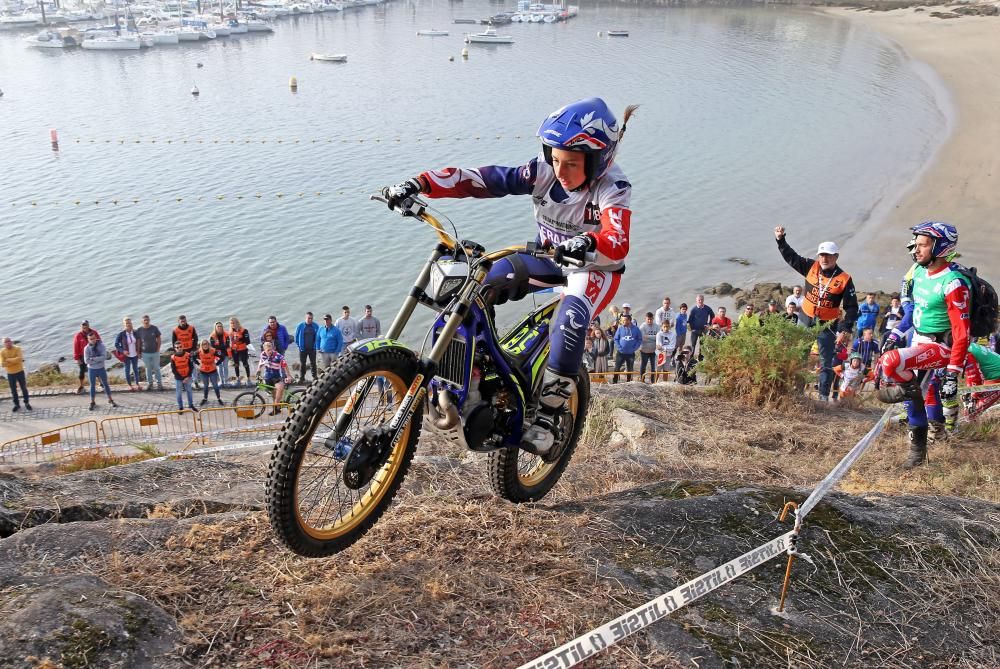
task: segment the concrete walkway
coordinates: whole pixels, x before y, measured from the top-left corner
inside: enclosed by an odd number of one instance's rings
[[[75,394],[75,388],[40,388],[37,393],[29,387],[33,411],[27,411],[22,404],[19,412],[13,412],[9,394],[5,393],[0,399],[0,443],[26,436],[60,428],[67,425],[86,420],[100,420],[109,416],[116,416],[171,411],[177,409],[173,384],[162,390],[129,392],[127,385],[112,386],[112,396],[119,407],[112,407],[108,404],[106,395],[99,393],[96,398],[97,406],[93,412],[89,410],[89,390],[82,395]],[[232,401],[238,394],[253,388],[223,388],[221,394],[226,405],[231,405]],[[209,388],[209,401],[204,407],[219,407],[213,391]],[[203,390],[193,390],[195,406],[199,408]],[[297,383],[292,387],[303,387]]]

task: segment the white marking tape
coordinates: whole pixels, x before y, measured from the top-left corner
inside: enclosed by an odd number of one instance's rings
[[[991,391],[1000,391],[1000,384],[986,384],[972,387],[963,387],[959,389],[959,394],[966,394],[974,392]]]
[[[753,569],[786,552],[792,545],[793,530],[770,541],[678,587],[590,632],[586,633],[546,654],[523,665],[518,669],[564,669],[575,665],[616,643]]]
[[[874,426],[869,430],[820,483],[796,512],[796,522],[793,530],[707,573],[702,575],[592,631],[587,633],[528,663],[521,665],[520,669],[564,669],[575,665],[688,604],[783,553],[800,555],[808,561],[809,557],[797,552],[795,542],[803,519],[839,481],[856,461],[872,444],[895,412],[895,407],[889,407]]]
[[[868,449],[896,411],[895,406],[886,409],[882,416],[866,435],[848,452],[831,472],[821,481],[802,505],[796,510],[796,531],[806,516],[839,481],[847,472],[857,459]]]
[[[222,452],[255,448],[265,446],[272,447],[274,440],[261,440],[258,441],[212,447],[187,451],[180,451],[130,464],[138,464],[161,461],[174,458]]]

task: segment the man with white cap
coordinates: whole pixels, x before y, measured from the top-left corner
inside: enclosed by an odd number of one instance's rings
[[[808,325],[819,323],[826,325],[817,338],[821,370],[819,376],[819,393],[821,401],[828,401],[834,376],[833,363],[836,347],[849,338],[858,316],[859,307],[852,277],[838,266],[839,248],[832,240],[820,243],[815,260],[800,256],[786,243],[784,226],[777,226],[774,230],[779,250],[786,263],[805,278],[805,294],[801,309]]]

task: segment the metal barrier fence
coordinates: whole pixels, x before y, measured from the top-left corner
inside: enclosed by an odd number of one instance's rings
[[[0,447],[0,464],[18,464],[35,463],[47,460],[57,459],[73,452],[93,449],[100,446],[101,438],[100,427],[95,420],[88,420],[55,429],[26,436],[3,443]]]
[[[198,413],[190,410],[184,410],[111,417],[103,419],[100,424],[100,438],[104,445],[111,447],[126,446],[142,443],[151,444],[183,440],[194,441],[199,430]]]
[[[241,441],[248,439],[260,439],[270,435],[277,435],[290,409],[288,404],[268,404],[247,406],[206,408],[201,411],[198,418],[199,426],[198,439],[202,445]],[[271,412],[277,409],[277,413]]]
[[[636,371],[624,371],[616,372],[610,370],[607,372],[590,372],[589,376],[591,384],[614,383],[614,377],[623,377],[625,381],[645,381],[646,378],[652,376],[654,382],[669,381],[674,372],[672,371],[651,372],[647,371],[643,376],[644,378],[640,378],[640,372]]]
[[[286,404],[266,404],[235,407],[231,406],[206,408],[196,412],[190,410],[161,412],[108,417],[100,421],[90,420],[23,437],[0,444],[0,464],[14,464],[37,463],[61,458],[74,453],[101,448],[113,448],[183,442],[183,446],[173,452],[183,452],[194,446],[220,445],[248,440],[258,440],[277,435],[291,408]],[[616,375],[625,381],[639,380],[639,371],[623,372],[590,373],[591,383],[611,383]],[[656,372],[655,380],[668,381],[672,372]]]

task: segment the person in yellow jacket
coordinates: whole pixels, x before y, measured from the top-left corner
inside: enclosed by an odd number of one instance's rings
[[[25,410],[32,411],[27,386],[22,349],[14,344],[12,338],[6,337],[3,341],[3,346],[0,350],[0,359],[7,375],[13,404],[12,412],[20,411],[20,404],[16,387],[20,386],[23,398]]]

